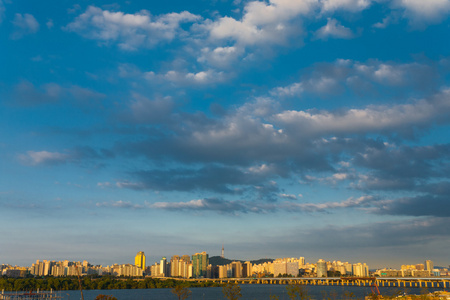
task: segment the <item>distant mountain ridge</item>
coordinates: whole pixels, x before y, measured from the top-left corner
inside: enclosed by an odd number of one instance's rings
[[[226,265],[229,264],[234,261],[238,261],[243,263],[246,261],[242,260],[232,260],[218,256],[214,256],[209,258],[209,263],[214,266]],[[265,262],[273,262],[273,259],[267,258],[262,259],[255,260],[249,261],[253,264],[261,264]]]

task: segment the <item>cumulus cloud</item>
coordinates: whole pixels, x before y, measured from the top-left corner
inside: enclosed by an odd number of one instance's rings
[[[424,23],[433,23],[438,22],[450,13],[450,0],[430,0],[426,1],[416,0],[393,0],[394,7],[399,7],[404,9],[405,16],[410,19],[413,25],[417,25],[421,26]]]
[[[298,17],[309,13],[317,4],[316,0],[298,1],[272,0],[268,3],[260,1],[252,1],[246,4],[241,21],[230,17],[223,17],[206,25],[212,39],[223,40],[232,40],[241,45],[260,45],[264,43],[275,44],[283,44],[287,42],[287,37],[301,34],[298,25],[294,27],[292,22]]]
[[[349,28],[345,27],[339,23],[336,19],[328,18],[327,20],[327,24],[316,31],[315,35],[317,39],[321,39],[325,40],[329,38],[331,38],[350,39],[354,37],[353,33]]]
[[[321,1],[320,1],[322,12],[333,12],[337,10],[344,10],[352,12],[358,12],[368,8],[371,4],[372,0],[323,0]]]
[[[300,96],[304,90],[303,83],[301,82],[297,82],[289,85],[285,87],[278,87],[271,90],[270,93],[273,96],[285,97],[286,96],[290,97],[295,96]]]
[[[157,74],[151,71],[144,73],[144,78],[151,82],[168,82],[175,85],[179,86],[194,85],[200,85],[211,84],[225,81],[229,77],[225,73],[221,71],[217,71],[213,69],[208,69],[208,70],[196,72],[192,72],[177,70],[170,70],[165,73]]]
[[[153,47],[162,42],[170,42],[182,32],[181,24],[193,22],[200,20],[200,16],[195,15],[186,11],[179,13],[171,13],[157,16],[153,16],[147,11],[141,11],[134,14],[128,14],[121,12],[115,12],[106,10],[93,6],[89,6],[86,11],[77,17],[65,27],[66,30],[75,32],[86,38],[96,40],[102,43],[109,44],[113,43],[118,45],[122,50],[136,50],[142,47],[149,48]]]
[[[24,36],[29,34],[33,34],[37,32],[38,31],[40,26],[36,19],[35,19],[33,15],[25,13],[25,14],[16,13],[13,21],[12,22],[14,29],[13,33],[11,34],[11,38],[14,39],[20,39]],[[1,13],[1,2],[0,4],[0,15]]]
[[[217,47],[213,49],[208,47],[202,48],[201,50],[201,54],[197,61],[201,63],[206,63],[212,66],[222,68],[230,68],[244,53],[243,49],[239,47],[235,46],[230,46],[228,47]]]
[[[401,64],[371,60],[365,62],[361,62],[343,59],[339,59],[332,63],[324,63],[315,65],[308,69],[302,77],[301,75],[301,81],[292,83],[288,85],[274,88],[270,91],[271,96],[286,97],[299,97],[306,93],[310,93],[321,96],[333,95],[349,91],[357,94],[361,97],[361,93],[375,93],[375,87],[390,87],[390,89],[383,92],[401,92],[408,93],[412,90],[421,92],[436,89],[436,80],[439,76],[436,65],[413,62]]]
[[[450,158],[450,147],[446,144],[441,145],[406,147],[368,147],[363,151],[355,155],[353,161],[354,165],[368,169],[370,172],[360,176],[354,186],[355,188],[365,190],[401,190],[425,192],[433,193],[424,184],[427,178],[440,178],[445,177],[446,170],[440,162],[447,162]]]
[[[410,189],[422,179],[432,176],[439,179],[446,171],[437,165],[438,159],[447,159],[449,151],[445,145],[410,148],[384,142],[381,137],[385,135],[389,138],[394,134],[412,139],[415,131],[430,128],[436,122],[447,123],[450,110],[449,93],[445,91],[430,98],[399,104],[371,106],[336,111],[300,110],[282,111],[273,101],[260,99],[229,112],[221,119],[212,119],[200,114],[174,117],[174,122],[180,125],[170,127],[170,133],[159,132],[153,137],[137,142],[118,143],[114,150],[125,155],[140,156],[157,162],[174,161],[188,166],[163,170],[142,170],[131,174],[144,188],[165,191],[173,190],[182,191],[205,190],[220,193],[242,195],[249,191],[257,192],[261,190],[267,195],[266,200],[277,199],[282,192],[268,182],[293,176],[301,176],[316,172],[326,172],[311,181],[319,184],[334,185],[345,181],[352,188],[365,191]],[[370,134],[380,135],[378,139],[363,138]],[[197,169],[191,166],[198,164]]]
[[[402,104],[390,106],[386,106],[382,105],[378,106],[373,105],[363,109],[352,109],[342,112],[332,112],[324,111],[320,112],[306,111],[296,111],[292,110],[282,112],[274,116],[274,121],[278,124],[291,128],[308,128],[308,132],[304,132],[301,134],[341,134],[379,132],[388,131],[394,131],[408,135],[412,133],[413,128],[428,127],[436,120],[444,120],[449,113],[450,107],[449,96],[450,98],[450,91],[445,91],[434,99],[424,100],[419,100],[409,104]]]

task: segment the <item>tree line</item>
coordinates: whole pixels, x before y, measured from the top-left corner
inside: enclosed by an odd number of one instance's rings
[[[140,280],[130,278],[125,279],[109,276],[94,277],[88,276],[84,276],[81,280],[82,290],[99,290],[122,289],[141,289],[164,288],[173,288],[177,286],[182,286],[187,288],[194,287],[217,287],[222,285],[218,283],[207,281],[196,282],[192,281],[186,281],[170,279],[163,280],[155,278],[147,278]],[[9,278],[4,276],[0,278],[0,290],[9,291],[26,291],[47,290],[74,290],[79,289],[79,285],[77,277],[41,277],[19,278]]]

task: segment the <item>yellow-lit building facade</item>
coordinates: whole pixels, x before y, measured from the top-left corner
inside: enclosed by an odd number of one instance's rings
[[[146,265],[146,260],[144,252],[140,251],[140,253],[139,251],[135,257],[135,265],[145,271]]]

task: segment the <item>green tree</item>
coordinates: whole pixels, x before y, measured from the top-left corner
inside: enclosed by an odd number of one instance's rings
[[[180,285],[178,285],[173,288],[172,288],[171,292],[178,297],[179,300],[184,300],[188,298],[190,296],[191,292],[187,287]]]
[[[223,286],[222,289],[223,293],[225,298],[231,300],[238,300],[241,296],[242,298],[241,289],[239,285],[229,282]]]
[[[307,288],[306,290],[305,286],[298,284],[291,284],[287,286],[286,285],[287,293],[288,295],[291,300],[295,300],[297,299],[302,300],[306,300],[311,298],[308,293]]]

